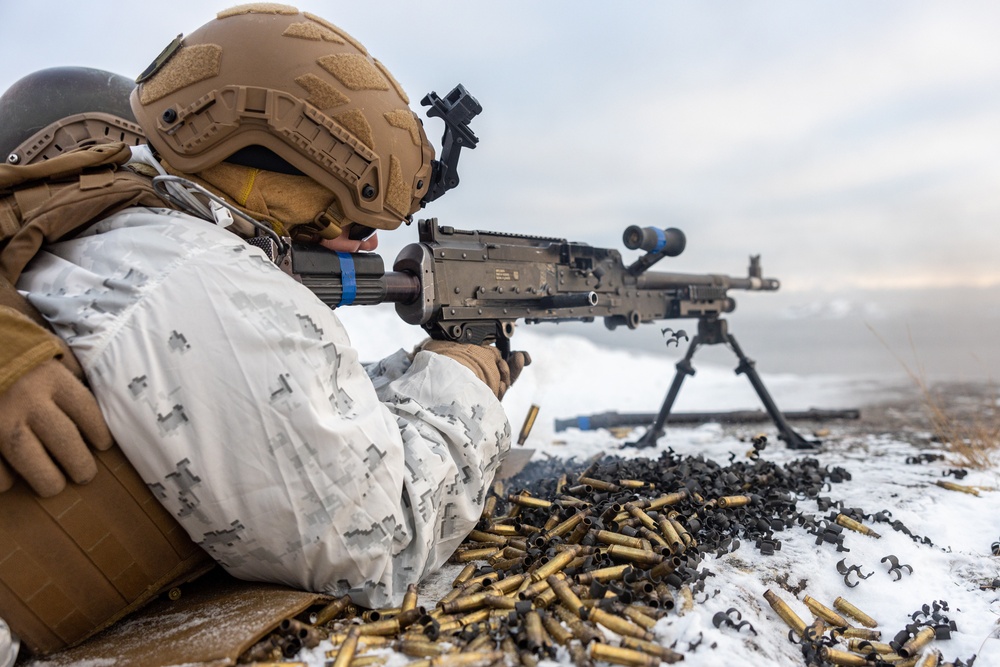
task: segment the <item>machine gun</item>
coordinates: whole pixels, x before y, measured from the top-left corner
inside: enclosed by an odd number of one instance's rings
[[[747,277],[648,271],[660,259],[682,253],[686,242],[681,230],[627,227],[623,240],[625,247],[647,252],[627,267],[618,251],[555,238],[494,232],[458,230],[431,219],[418,221],[419,242],[404,247],[388,273],[379,255],[336,253],[317,246],[295,245],[285,268],[330,306],[393,302],[400,317],[408,323],[422,326],[434,339],[480,344],[495,344],[506,358],[517,320],[528,323],[603,320],[608,329],[623,326],[634,329],[644,323],[678,319],[698,319],[697,328],[655,421],[635,446],[653,446],[660,436],[685,376],[694,374],[691,359],[700,345],[728,344],[740,361],[736,373],[746,375],[789,448],[815,446],[794,431],[774,403],[751,361],[743,352],[722,316],[736,308],[729,290],[775,291],[780,281],[762,277],[759,256],[752,257]]]

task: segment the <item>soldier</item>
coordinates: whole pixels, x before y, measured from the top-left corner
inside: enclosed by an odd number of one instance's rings
[[[494,347],[429,342],[411,354],[401,351],[366,370],[334,313],[244,239],[261,233],[257,227],[347,253],[376,248],[378,230],[393,230],[419,209],[431,183],[433,151],[401,87],[386,69],[349,35],[320,18],[280,4],[236,6],[166,49],[139,79],[130,104],[159,160],[147,155],[135,169],[178,176],[171,199],[185,210],[134,205],[102,218],[74,236],[44,246],[21,273],[17,286],[75,353],[92,387],[113,435],[149,487],[198,545],[236,576],[336,594],[350,593],[357,603],[376,607],[399,599],[407,586],[440,566],[478,520],[485,494],[510,443],[510,428],[499,400],[528,359],[516,353],[508,367]],[[227,202],[208,202],[198,186]]]

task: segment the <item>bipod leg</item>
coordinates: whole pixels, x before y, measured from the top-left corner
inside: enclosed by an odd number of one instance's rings
[[[697,348],[701,343],[700,335],[695,335],[691,340],[686,354],[676,365],[676,370],[673,380],[658,414],[652,425],[648,429],[645,434],[635,442],[625,445],[640,448],[654,447],[657,441],[663,434],[665,425],[685,377],[689,375],[694,375],[695,371],[691,362]]]
[[[811,449],[819,446],[822,441],[814,440],[808,440],[793,430],[777,407],[756,370],[755,363],[746,356],[733,335],[727,333],[726,336],[729,343],[740,362],[736,370],[736,374],[745,374],[755,390],[765,409],[779,431],[779,438],[783,440],[790,449]]]

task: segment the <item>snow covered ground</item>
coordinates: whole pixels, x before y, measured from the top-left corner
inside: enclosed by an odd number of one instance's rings
[[[700,566],[715,573],[690,611],[661,618],[654,631],[659,641],[684,653],[686,665],[805,665],[799,647],[789,642],[788,629],[762,596],[770,588],[808,623],[814,618],[801,600],[807,595],[831,607],[836,597],[844,597],[878,621],[884,643],[892,639],[924,605],[947,603],[947,610],[938,610],[957,625],[950,640],[932,643],[948,659],[978,657],[976,665],[1000,665],[1000,641],[994,637],[1000,620],[1000,593],[979,588],[1000,576],[1000,560],[991,554],[991,543],[1000,541],[1000,497],[997,470],[973,471],[959,483],[980,488],[979,497],[934,486],[956,465],[948,459],[914,464],[913,456],[943,452],[931,444],[909,444],[886,433],[858,434],[857,429],[833,424],[819,452],[792,452],[774,438],[771,425],[746,428],[746,435],[762,431],[773,436],[761,456],[778,464],[813,455],[824,465],[844,467],[852,479],[829,486],[823,495],[871,515],[886,510],[916,535],[928,537],[934,546],[915,540],[885,523],[868,523],[881,534],[880,540],[845,530],[844,553],[828,542],[817,546],[816,536],[797,526],[775,534],[782,547],[772,555],[764,555],[749,542],[724,557],[706,556]],[[661,356],[601,348],[579,337],[543,335],[523,326],[516,335],[514,348],[530,350],[534,361],[505,400],[515,433],[532,402],[542,409],[527,446],[535,450],[536,461],[551,457],[585,459],[600,453],[654,458],[669,447],[678,454],[703,455],[724,464],[747,453],[748,445],[739,430],[711,424],[688,428],[672,427],[654,450],[616,449],[622,443],[606,431],[554,431],[553,419],[611,410],[655,412],[673,375],[673,365],[682,353],[671,348]],[[877,380],[835,376],[768,375],[762,374],[782,410],[859,406],[898,395],[899,387],[880,385]],[[747,381],[727,368],[696,365],[697,375],[687,379],[675,408],[679,410],[755,409],[760,406]],[[421,331],[404,325],[387,309],[355,309],[341,313],[364,358],[375,358],[421,339]],[[758,633],[713,625],[714,614],[736,608]],[[311,665],[324,665],[325,644],[298,657]],[[814,499],[799,501],[799,511],[827,516]],[[857,565],[868,578],[844,577],[837,569]],[[893,554],[901,567],[897,576],[882,559]],[[393,655],[388,665],[406,664],[405,656]],[[568,665],[570,658],[563,652],[558,662]]]

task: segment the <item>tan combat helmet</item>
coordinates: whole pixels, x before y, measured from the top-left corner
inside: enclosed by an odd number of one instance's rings
[[[128,103],[134,84],[130,79],[108,71],[82,67],[55,67],[37,71],[22,77],[0,96],[0,151],[8,164],[28,165],[55,157],[73,149],[112,142],[123,142],[129,145],[146,143],[141,129],[136,123]]]
[[[310,224],[325,238],[335,238],[348,223],[391,231],[417,211],[430,183],[433,151],[416,116],[409,108],[409,99],[387,69],[348,34],[321,18],[285,5],[263,3],[243,5],[222,11],[213,20],[186,37],[178,37],[137,80],[138,86],[131,96],[132,108],[150,143],[173,169],[192,175],[225,161],[272,171],[304,174],[332,192],[336,200]]]

